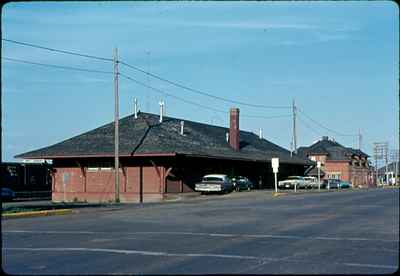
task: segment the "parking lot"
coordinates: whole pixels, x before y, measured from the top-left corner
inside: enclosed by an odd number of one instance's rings
[[[293,273],[297,274],[346,273],[392,273],[399,268],[399,189],[366,189],[329,192],[306,192],[277,197],[273,197],[271,191],[257,191],[205,196],[185,201],[139,205],[126,205],[116,208],[91,208],[79,213],[60,216],[2,220],[2,267],[9,274],[109,274],[192,274],[227,273],[248,274]]]

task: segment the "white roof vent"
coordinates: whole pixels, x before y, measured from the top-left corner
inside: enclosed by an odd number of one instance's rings
[[[164,102],[162,101],[159,102],[160,108],[160,117],[159,122],[161,123],[163,121],[164,109]]]
[[[180,134],[183,135],[184,135],[184,121],[181,121],[180,124]]]
[[[134,118],[137,119],[138,107],[138,103],[136,97],[134,100]]]

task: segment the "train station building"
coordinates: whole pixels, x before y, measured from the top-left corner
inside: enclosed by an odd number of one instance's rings
[[[279,180],[291,175],[301,175],[315,163],[307,158],[299,157],[287,150],[253,133],[239,130],[239,109],[233,107],[230,111],[230,127],[223,127],[160,115],[140,112],[125,117],[119,120],[119,189],[121,202],[155,201],[162,200],[165,194],[193,192],[195,184],[206,174],[217,173],[246,176],[260,189],[273,188],[274,180],[271,164],[271,158],[276,157],[280,158]],[[114,123],[110,123],[53,145],[18,155],[15,158],[32,159],[51,159],[53,164],[52,181],[52,200],[56,202],[64,201],[108,202],[115,200],[114,153]]]

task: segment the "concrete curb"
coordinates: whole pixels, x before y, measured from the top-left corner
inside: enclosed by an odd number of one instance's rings
[[[277,192],[279,193],[274,192],[273,195],[275,197],[284,195],[288,195],[290,193],[284,192]]]
[[[60,215],[69,214],[73,212],[73,210],[71,209],[59,209],[57,210],[46,210],[38,211],[20,212],[16,213],[2,214],[2,219],[20,218],[33,217],[41,216]]]

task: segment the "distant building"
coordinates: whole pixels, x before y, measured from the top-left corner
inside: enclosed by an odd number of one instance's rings
[[[399,167],[396,168],[396,162],[392,162],[387,165],[387,168],[386,166],[382,166],[382,167],[378,169],[378,178],[380,183],[383,184],[394,185],[395,183],[395,177],[397,173],[397,178],[398,180],[400,176]]]
[[[323,136],[322,139],[307,147],[300,147],[298,150],[298,157],[308,158],[313,161],[321,161],[321,170],[323,173],[323,177],[321,174],[321,179],[339,179],[350,182],[356,187],[359,186],[369,186],[373,183],[373,175],[370,169],[368,159],[369,156],[360,150],[344,146],[333,140],[330,140],[327,136]],[[315,176],[317,170],[314,168],[307,174],[310,175]]]
[[[166,193],[193,192],[194,186],[207,173],[222,173],[230,175],[242,175],[247,177],[259,188],[272,188],[274,184],[271,162],[271,158],[276,157],[280,158],[279,179],[284,178],[290,175],[304,175],[305,170],[315,162],[292,155],[289,151],[264,139],[253,133],[239,130],[239,109],[230,109],[230,127],[226,128],[175,118],[146,113],[137,113],[137,118],[133,115],[120,119],[119,123],[120,189],[120,201],[125,202],[138,202],[141,197],[146,201],[161,200]],[[51,146],[22,154],[15,157],[27,159],[51,159],[54,167],[52,193],[53,201],[71,201],[75,200],[93,202],[114,200],[115,191],[114,164],[114,122],[100,127]]]

